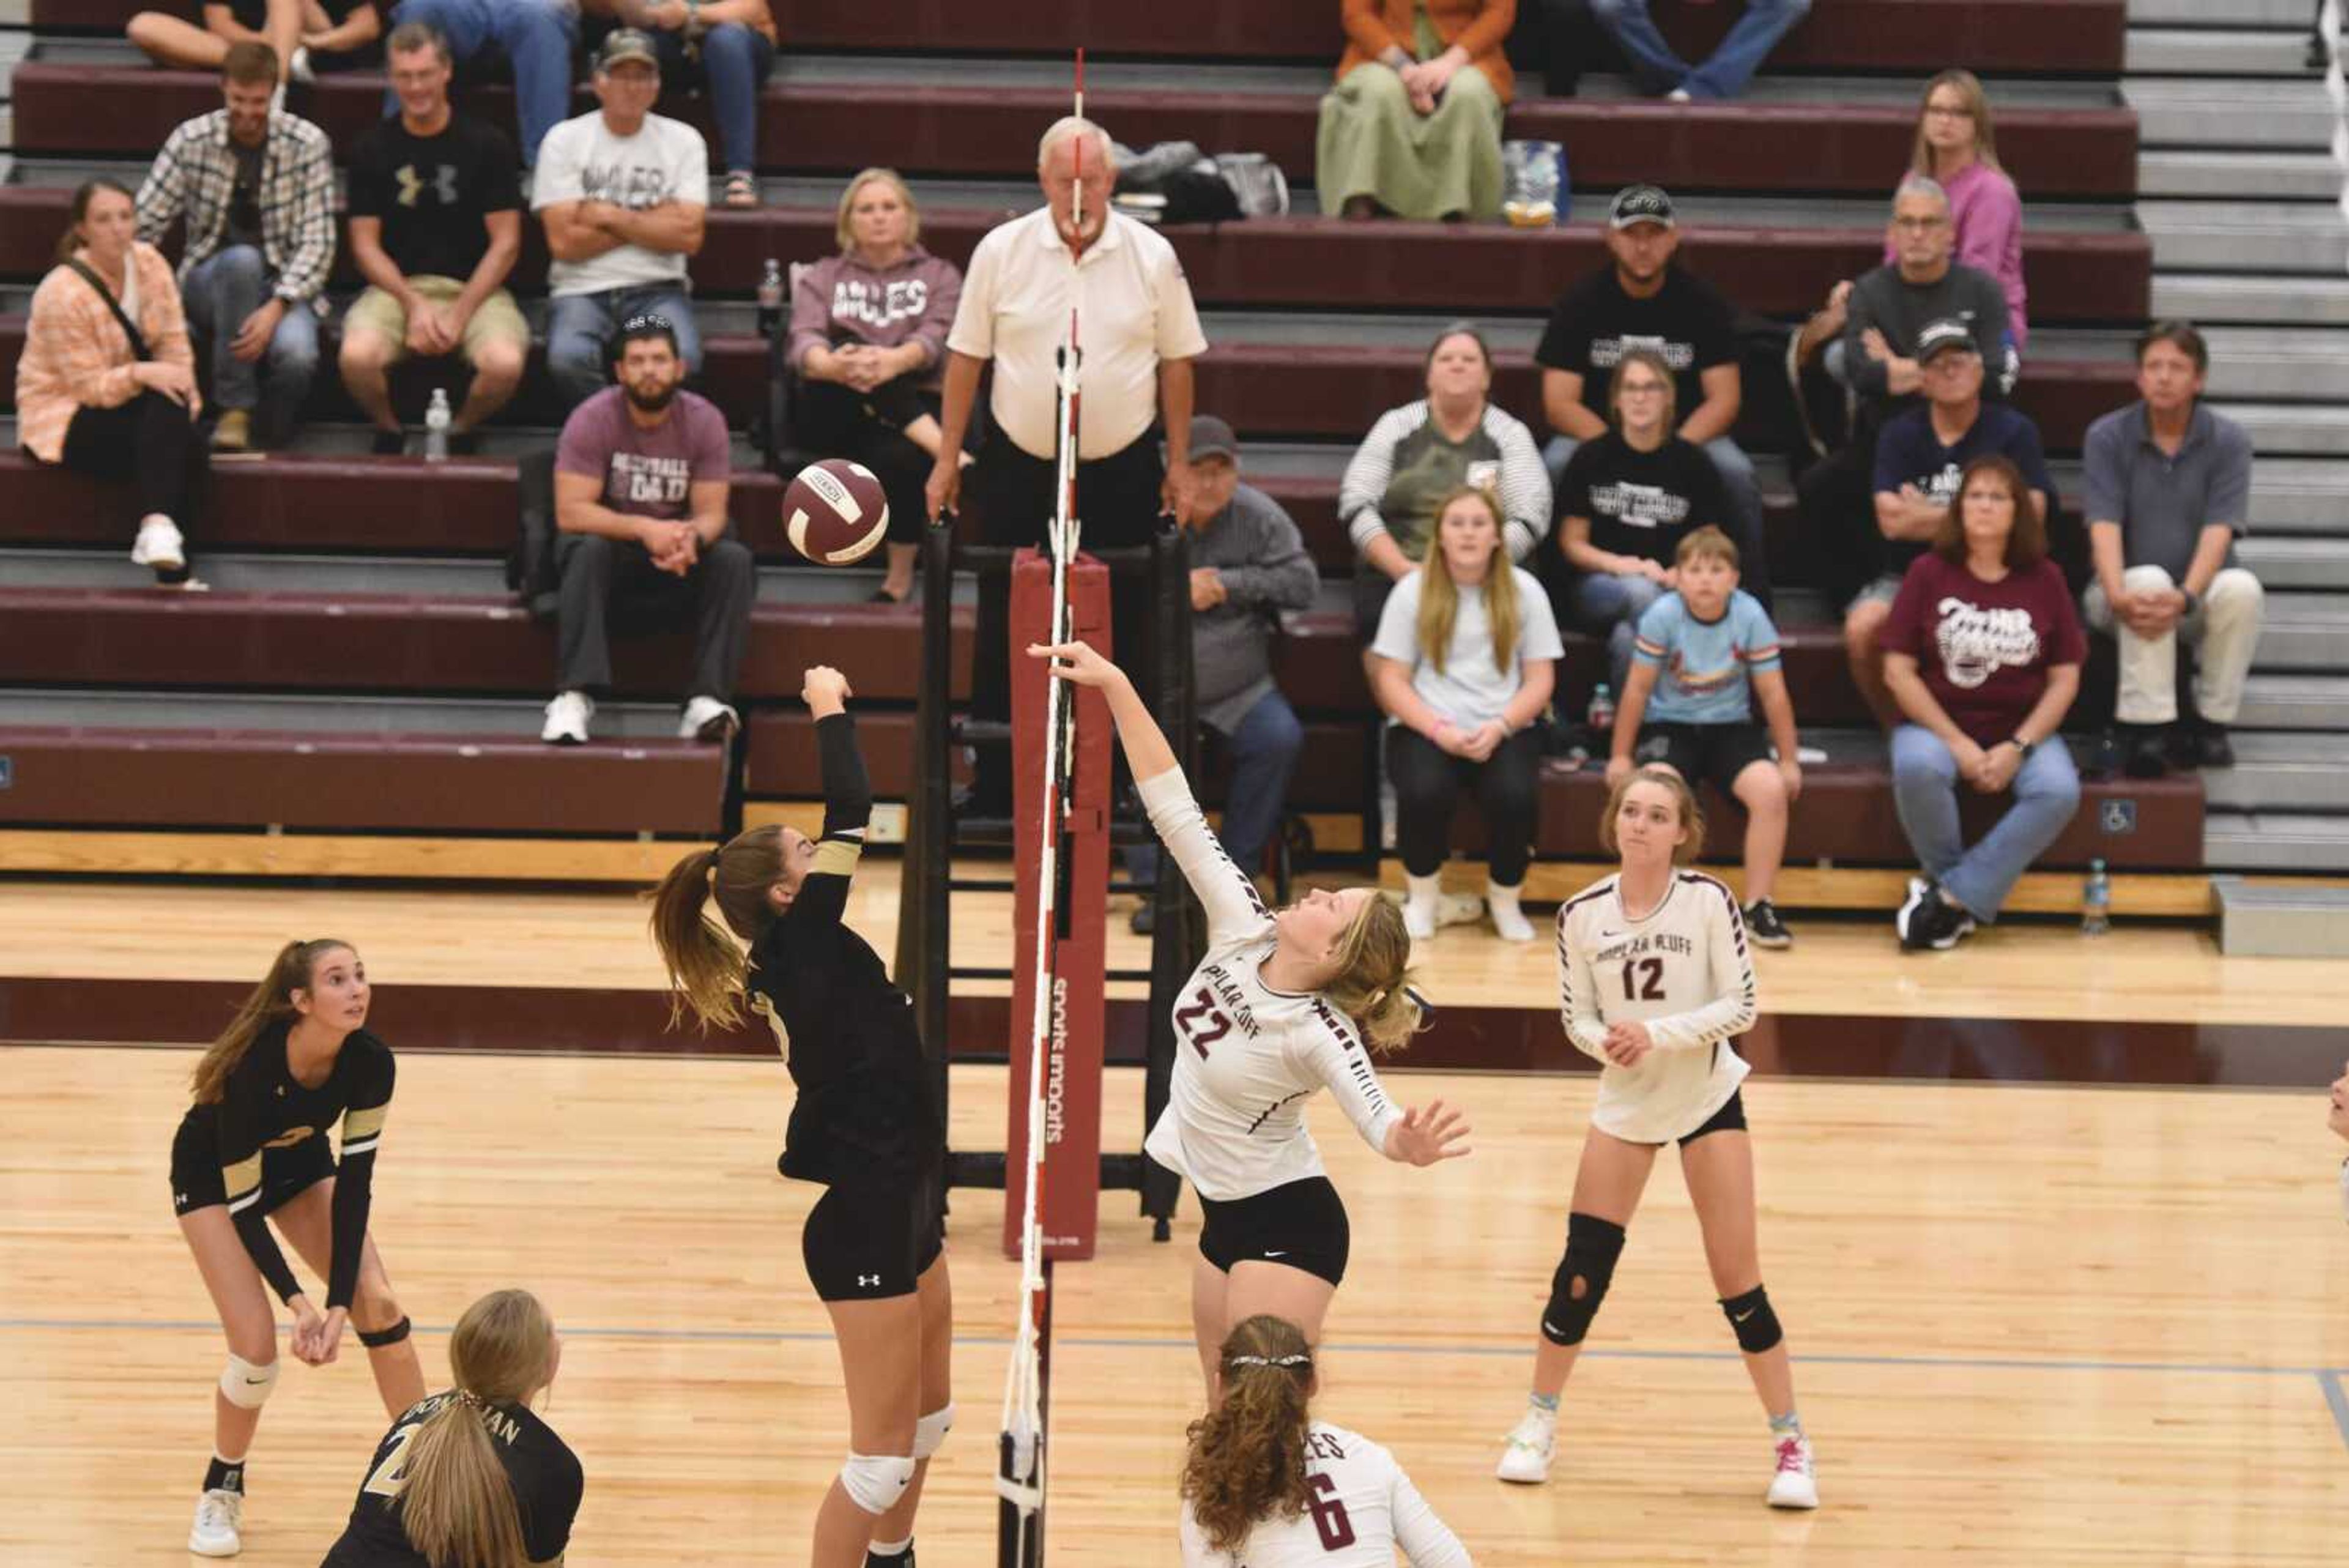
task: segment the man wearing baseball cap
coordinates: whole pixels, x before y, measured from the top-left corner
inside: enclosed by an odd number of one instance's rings
[[[618,323],[638,315],[657,315],[671,323],[688,373],[700,369],[701,344],[690,305],[687,262],[702,246],[709,186],[707,144],[690,125],[650,112],[660,88],[657,50],[652,39],[639,29],[622,27],[608,34],[595,57],[593,86],[600,109],[555,126],[542,145],[532,196],[548,237],[551,306],[547,332],[547,366],[568,407],[575,407],[606,384],[606,345]]]
[[[1609,382],[1626,348],[1645,348],[1659,353],[1673,375],[1679,437],[1704,449],[1721,476],[1729,504],[1726,524],[1746,564],[1743,586],[1766,607],[1771,597],[1763,543],[1761,499],[1752,462],[1731,436],[1743,400],[1733,308],[1718,290],[1675,264],[1678,236],[1675,203],[1668,192],[1653,184],[1635,184],[1620,191],[1611,202],[1607,237],[1609,264],[1567,289],[1555,307],[1535,357],[1542,369],[1542,407],[1556,435],[1544,452],[1556,492],[1576,448],[1608,431]]]
[[[1926,402],[1888,421],[1878,442],[1874,462],[1873,508],[1878,536],[1875,575],[1846,610],[1846,648],[1855,680],[1880,723],[1889,731],[1902,721],[1882,680],[1882,653],[1876,641],[1909,566],[1928,549],[1943,524],[1965,466],[1982,456],[2004,455],[2021,471],[2031,488],[2031,503],[2044,524],[2058,497],[2034,422],[2011,405],[1982,399],[1985,367],[1972,325],[1952,316],[1930,320],[1919,330],[1913,353]]]

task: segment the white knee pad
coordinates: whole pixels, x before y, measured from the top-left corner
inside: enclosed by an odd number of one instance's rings
[[[231,1352],[219,1382],[222,1394],[233,1405],[244,1409],[258,1409],[265,1403],[279,1376],[280,1365],[276,1360],[257,1366]]]
[[[941,1446],[952,1425],[956,1413],[955,1404],[951,1400],[940,1408],[920,1417],[917,1423],[911,1456],[917,1461],[931,1458]]]
[[[861,1510],[876,1516],[887,1513],[900,1500],[913,1480],[914,1459],[909,1456],[866,1456],[852,1452],[840,1470],[840,1478],[844,1490]]]

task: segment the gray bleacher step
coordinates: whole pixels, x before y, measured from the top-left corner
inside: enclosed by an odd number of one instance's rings
[[[2289,31],[2305,40],[2314,7],[2306,0],[2127,0],[2126,14],[2129,26],[2206,26],[2228,28],[2271,28]]]
[[[2238,723],[2244,729],[2303,732],[2349,731],[2349,677],[2337,675],[2253,673],[2247,684]]]
[[[2146,200],[2137,203],[2137,217],[2152,242],[2157,274],[2172,269],[2267,274],[2310,273],[2338,276],[2349,262],[2349,234],[2337,209],[2328,204],[2287,204],[2270,202],[2203,203]]]
[[[2300,537],[2265,538],[2253,535],[2240,540],[2237,550],[2242,564],[2255,573],[2269,590],[2349,588],[2349,546],[2337,540]]]
[[[2287,321],[2326,326],[2349,326],[2349,276],[2265,275],[2156,272],[2152,290],[2152,313],[2155,317],[2180,317],[2206,324],[2221,322],[2266,323]]]
[[[2216,80],[2131,78],[2120,86],[2122,99],[2138,114],[2140,143],[2146,147],[2222,147],[2304,150],[2329,146],[2334,118],[2318,78],[2312,72],[2294,81]]]
[[[2327,154],[2316,152],[2240,152],[2166,149],[2141,152],[2138,161],[2138,194],[2149,198],[2200,198],[2235,200],[2330,201],[2338,194],[2342,177]]]
[[[2254,668],[2275,670],[2349,670],[2349,594],[2271,591],[2268,594]],[[2338,546],[2349,556],[2349,540]]]
[[[2349,735],[2238,731],[2230,737],[2238,760],[2233,768],[2203,770],[2201,777],[2209,810],[2349,813]]]
[[[2261,457],[2254,459],[2251,531],[2326,535],[2349,535],[2349,459]]]
[[[2349,456],[2349,409],[2326,405],[2213,400],[2213,407],[2244,425],[2257,452],[2301,456]]]
[[[2349,817],[2270,812],[2210,812],[2205,818],[2204,863],[2213,870],[2274,871],[2328,873],[2349,871]]]
[[[38,691],[17,689],[0,691],[0,726],[80,726],[113,729],[215,728],[357,734],[412,732],[535,739],[543,715],[543,699],[418,698],[373,696],[219,696],[180,692],[121,691]],[[670,703],[598,703],[594,725],[597,739],[676,739],[677,708]]]
[[[350,458],[370,454],[373,431],[364,424],[317,421],[303,425],[290,452],[293,456],[325,458]],[[561,432],[553,426],[489,426],[481,431],[480,458],[510,461],[530,452],[553,448]],[[730,453],[736,471],[758,471],[763,467],[763,457],[742,431],[733,431]],[[12,414],[0,419],[0,450],[14,451],[18,447],[16,420]],[[409,431],[409,455],[420,461],[422,436],[412,427]],[[274,457],[261,460],[261,466],[274,461]],[[234,462],[233,466],[247,467],[247,462]]]
[[[2306,33],[2199,27],[2182,28],[2132,26],[2126,36],[2124,70],[2130,76],[2211,76],[2312,79],[2313,75],[2304,64]]]
[[[2220,950],[2229,957],[2349,958],[2349,889],[2306,886],[2255,886],[2222,876],[2212,879],[2212,892],[2220,909]]]
[[[2311,325],[2210,327],[2206,332],[2211,360],[2207,394],[2215,399],[2257,399],[2349,400],[2349,329]]]

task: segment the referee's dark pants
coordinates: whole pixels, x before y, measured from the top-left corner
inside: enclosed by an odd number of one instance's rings
[[[658,568],[643,545],[593,535],[565,532],[556,542],[560,580],[558,617],[558,689],[603,695],[612,687],[609,631],[665,630],[690,623],[694,639],[694,670],[686,699],[705,695],[731,704],[747,644],[757,579],[755,561],[749,548],[730,535],[703,547],[697,563],[683,578]]]
[[[1165,475],[1154,428],[1115,453],[1078,463],[1077,480],[1081,547],[1096,549],[1145,546],[1162,524],[1160,491]],[[978,453],[965,483],[978,514],[982,541],[989,545],[1042,545],[1056,507],[1054,462],[1027,453],[998,428]],[[976,719],[1009,720],[1009,568],[991,567],[978,575],[978,600],[970,711]],[[1146,575],[1124,574],[1112,576],[1112,607],[1115,657],[1148,701],[1156,694],[1149,652],[1150,596]],[[973,809],[983,815],[1008,815],[1011,798],[1009,747],[983,745],[974,754]]]

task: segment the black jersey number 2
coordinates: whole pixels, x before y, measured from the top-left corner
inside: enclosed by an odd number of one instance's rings
[[[1174,1011],[1174,1019],[1190,1044],[1204,1059],[1208,1054],[1208,1047],[1230,1033],[1232,1024],[1216,1005],[1211,992],[1204,985],[1195,992],[1192,1002]]]
[[[1336,1482],[1325,1473],[1309,1476],[1308,1505],[1324,1552],[1334,1552],[1356,1543],[1356,1536],[1342,1501],[1336,1495]]]
[[[1622,979],[1625,1000],[1665,1001],[1662,979],[1664,965],[1662,958],[1650,957],[1627,961],[1623,965]]]

